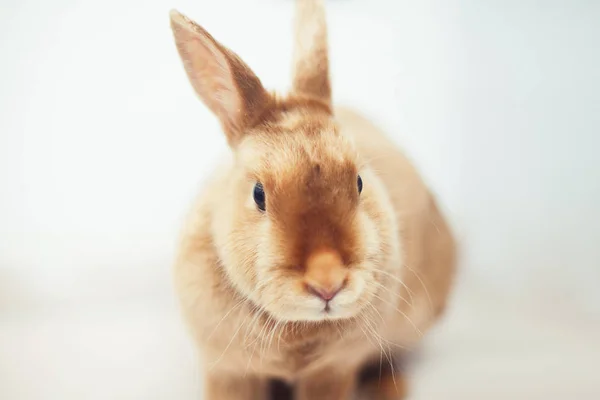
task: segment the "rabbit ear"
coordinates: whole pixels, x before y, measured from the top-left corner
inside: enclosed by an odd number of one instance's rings
[[[331,91],[329,75],[329,68],[326,21],[324,7],[321,0],[296,0],[296,11],[295,40],[293,82],[292,89],[294,93],[318,99],[331,106]]]
[[[219,118],[230,145],[234,147],[243,135],[246,129],[256,123],[270,102],[270,95],[264,88],[259,79],[243,61],[234,53],[219,43],[204,29],[174,9],[170,14],[171,26],[175,39],[175,43],[190,81],[197,94],[207,107]]]

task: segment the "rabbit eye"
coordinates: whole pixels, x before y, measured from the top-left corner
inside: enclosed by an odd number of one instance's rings
[[[259,210],[264,211],[266,206],[265,201],[265,195],[263,185],[259,182],[257,182],[254,187],[253,192],[253,197],[256,204]]]
[[[363,187],[362,177],[361,179],[360,174],[357,179],[357,183],[359,195],[362,191]]]

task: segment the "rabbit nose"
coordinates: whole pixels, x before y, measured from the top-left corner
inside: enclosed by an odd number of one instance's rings
[[[322,250],[312,254],[308,259],[306,264],[305,281],[306,287],[308,292],[322,299],[327,302],[333,299],[343,288],[347,279],[347,269],[343,264],[341,257],[337,252],[329,250]]]
[[[326,288],[319,287],[315,287],[308,283],[307,284],[307,288],[308,292],[322,299],[327,302],[333,299],[339,292],[342,288],[342,284],[336,287]]]

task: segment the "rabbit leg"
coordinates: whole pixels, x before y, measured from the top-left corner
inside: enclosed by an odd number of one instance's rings
[[[296,400],[350,400],[353,396],[356,385],[356,375],[355,371],[350,372],[326,371],[320,371],[318,373],[312,374],[299,381],[297,385]]]
[[[209,400],[263,400],[267,398],[268,394],[268,386],[266,380],[251,376],[244,377],[234,376],[229,376],[225,374],[220,374],[216,373],[207,375],[205,381],[205,392],[204,399]]]
[[[406,382],[404,376],[400,373],[396,372],[394,375],[390,374],[383,375],[380,380],[374,380],[364,383],[359,390],[359,399],[396,400],[403,400],[406,396]]]
[[[406,398],[407,388],[406,381],[402,366],[401,358],[396,355],[391,363],[386,363],[381,357],[378,361],[375,357],[363,366],[357,386],[358,399],[363,400],[400,400]]]

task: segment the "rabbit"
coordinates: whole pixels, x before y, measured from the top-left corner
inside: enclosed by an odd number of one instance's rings
[[[357,395],[359,370],[369,363],[389,362],[404,349],[413,348],[446,308],[456,268],[456,247],[451,230],[419,174],[394,143],[378,127],[352,109],[333,107],[329,74],[327,34],[323,4],[318,0],[297,0],[293,84],[285,96],[267,91],[248,65],[189,18],[174,10],[169,14],[175,44],[192,87],[204,105],[218,118],[230,151],[204,185],[184,224],[174,268],[174,283],[183,318],[203,364],[205,400],[265,399],[271,378],[290,383],[298,400],[345,400]],[[401,372],[395,371],[376,385],[374,398],[402,399],[404,382]]]

